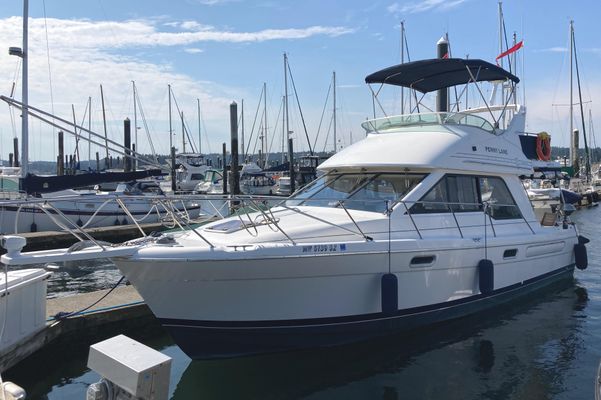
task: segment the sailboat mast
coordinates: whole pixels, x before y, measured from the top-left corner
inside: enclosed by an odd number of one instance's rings
[[[22,126],[21,149],[21,177],[24,178],[28,175],[28,158],[28,108],[28,7],[28,0],[24,0],[23,11],[23,37],[22,60]]]
[[[266,146],[268,128],[267,127],[267,112],[266,99],[267,95],[266,88],[266,82],[264,82],[264,99],[263,97],[264,103],[264,132],[261,139],[262,157],[262,163],[261,167],[265,170],[267,159],[267,144]]]
[[[286,114],[282,113],[282,132],[281,153],[281,163],[284,164],[285,162],[285,154],[286,136],[285,115]],[[282,107],[284,107],[285,101],[285,96],[282,96]]]
[[[401,64],[405,63],[404,62],[404,51],[405,45],[404,47],[405,39],[405,34],[404,19],[401,23]],[[405,87],[401,86],[400,91],[400,98],[401,108],[400,106],[401,111],[401,115],[404,115],[404,88]]]
[[[571,145],[570,148],[570,159],[573,163],[577,156],[577,150],[574,146],[574,141],[572,137],[574,135],[573,118],[573,20],[570,20],[570,85],[569,116],[569,120],[570,128],[569,132]],[[574,174],[578,172],[575,170]]]
[[[200,106],[200,102],[198,98],[197,99],[197,104],[198,124],[198,140],[199,138],[198,147],[198,153],[202,155],[201,140],[201,119]],[[242,125],[242,148],[244,147],[243,142],[244,144],[243,137],[243,122]],[[243,101],[242,103],[242,111],[243,109]]]
[[[502,1],[498,1],[499,22],[499,53],[500,55],[503,51],[503,16],[502,5]],[[503,69],[503,57],[502,59],[501,57],[499,66]]]
[[[138,144],[138,137],[137,116],[137,105],[136,90],[135,81],[132,80],[133,94],[134,115],[134,137],[136,149],[136,151],[139,151]]]
[[[333,125],[334,147],[334,153],[338,152],[337,151],[337,135],[336,114],[336,73],[334,70],[333,75]]]
[[[287,69],[287,55],[288,54],[284,53],[284,68],[285,88],[284,103],[286,123],[285,125],[286,127],[286,140],[288,139],[290,134],[289,123],[289,118],[288,95],[288,82],[287,78],[288,74]],[[291,163],[292,163],[292,160],[287,160]],[[289,154],[290,153],[290,149],[288,149]]]
[[[173,146],[172,139],[172,120],[171,99],[171,86],[172,85],[168,84],[168,95],[169,99],[168,103],[169,123],[169,151],[170,153]]]
[[[88,167],[90,170],[91,160],[91,112],[92,114],[91,105],[91,96],[89,96],[88,101]]]
[[[182,147],[183,151],[181,152],[185,153],[186,151],[186,145],[185,128],[184,117],[184,113],[182,110],[180,114],[181,119],[182,129]]]
[[[578,88],[578,91],[580,110],[582,127],[584,143],[585,151],[585,175],[588,181],[590,177],[591,169],[589,154],[589,150],[587,140],[585,120],[582,95],[578,61],[577,54],[575,47],[575,40],[573,26],[572,27],[572,40],[574,52],[574,56]]]
[[[109,168],[109,161],[108,140],[107,128],[106,119],[106,115],[105,106],[104,102],[103,89],[102,85],[100,85],[101,100],[102,104],[103,122],[104,129],[105,145],[105,152],[106,156],[105,163],[105,168]]]

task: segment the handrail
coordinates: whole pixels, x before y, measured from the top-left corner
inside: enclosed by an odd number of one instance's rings
[[[371,219],[362,213],[375,208],[369,203],[378,203],[376,209],[381,210],[380,202],[385,202],[384,212],[379,214],[388,216],[389,224],[389,235],[410,232],[415,232],[420,239],[424,238],[425,232],[455,228],[461,238],[465,238],[465,229],[477,229],[483,225],[472,218],[459,218],[457,214],[462,214],[462,211],[483,213],[486,219],[485,227],[490,224],[493,236],[497,238],[499,221],[488,210],[495,207],[519,207],[514,204],[493,203],[484,208],[482,203],[407,201],[394,201],[379,199],[362,199],[360,203],[352,199],[341,200],[325,199],[331,202],[330,206],[341,208],[349,222],[340,219],[334,220],[314,215],[310,210],[311,205],[289,206],[283,201],[279,205],[269,206],[265,209],[259,202],[265,199],[272,200],[274,204],[282,198],[270,196],[225,196],[221,195],[211,196],[188,195],[184,196],[118,196],[99,203],[101,208],[108,207],[108,202],[113,201],[120,206],[120,215],[127,215],[143,236],[147,236],[130,209],[132,203],[128,204],[127,200],[139,198],[152,201],[151,212],[155,209],[159,217],[163,214],[169,216],[174,226],[182,230],[190,230],[212,248],[216,246],[202,234],[203,230],[190,227],[189,202],[209,201],[210,205],[217,211],[214,202],[217,198],[224,202],[224,206],[238,200],[244,207],[237,215],[246,231],[253,236],[258,236],[260,225],[266,225],[274,232],[278,231],[295,246],[297,240],[280,222],[276,213],[290,211],[349,233],[353,235],[357,235],[368,241],[372,239],[373,234],[384,234],[384,231],[365,231],[365,223]],[[50,203],[68,201],[66,196],[54,199],[48,198],[17,202],[17,207],[28,207],[39,208],[58,226],[74,235],[80,241],[85,239],[94,240],[87,232],[57,207]],[[431,210],[420,210],[426,213],[430,211],[445,213],[455,224],[444,226],[422,226],[422,220],[414,217],[423,212],[416,212],[415,204],[442,205]],[[396,209],[395,205],[401,203],[404,209],[399,207],[400,212],[407,217],[408,227],[397,226],[395,230],[391,230],[391,215]],[[522,213],[511,213],[512,219],[503,220],[502,225],[517,224],[526,224],[532,233],[536,233],[531,224]],[[0,207],[10,204],[14,207],[14,202],[0,202]],[[183,210],[178,202],[184,203]],[[262,216],[262,221],[257,220],[258,216]]]
[[[138,229],[141,233],[143,237],[147,236],[143,229],[140,226],[136,220],[127,208],[121,199],[117,197],[116,202],[120,205],[123,210],[130,218],[134,223]]]
[[[340,199],[339,204],[344,210],[353,223],[357,229],[365,239],[367,241],[373,241],[373,238],[370,237],[365,234],[361,229],[357,223],[350,214],[344,205],[342,199],[341,201]],[[387,206],[388,208],[388,201],[386,201]]]
[[[293,245],[296,245],[296,243],[279,225],[274,215],[273,217],[273,212],[271,212],[271,208],[269,209],[271,216],[270,218],[256,203],[255,203],[253,199],[249,200],[254,203],[257,207],[257,208],[262,214],[269,222],[274,224],[279,231],[290,240]]]

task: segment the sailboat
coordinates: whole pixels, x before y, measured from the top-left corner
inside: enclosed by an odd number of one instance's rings
[[[172,220],[182,218],[188,221],[200,215],[200,205],[196,202],[179,199],[172,199],[150,185],[121,185],[120,191],[106,192],[100,190],[77,192],[66,188],[88,185],[92,182],[100,183],[110,179],[123,180],[125,176],[134,179],[151,175],[157,171],[149,171],[133,172],[128,175],[112,174],[94,174],[70,176],[50,176],[38,177],[29,173],[29,116],[33,115],[43,120],[48,114],[28,104],[28,0],[24,0],[23,29],[23,48],[11,47],[8,53],[22,58],[22,102],[0,95],[2,100],[21,109],[22,115],[21,156],[19,183],[20,189],[28,193],[26,197],[17,196],[9,201],[0,201],[0,233],[19,233],[52,230],[79,230],[92,227],[157,222],[167,217]],[[57,121],[64,123],[72,127],[74,135],[78,128],[93,135],[91,131],[55,116]],[[105,140],[122,148],[125,156],[131,156],[131,150],[105,138]],[[44,197],[32,197],[32,193],[40,193],[54,192]]]
[[[570,150],[570,156],[572,171],[573,175],[569,182],[569,189],[578,193],[586,199],[587,206],[596,206],[599,199],[599,193],[594,189],[589,149],[584,118],[584,113],[578,59],[577,55],[574,30],[574,23],[572,19],[570,22],[570,101],[569,110],[571,143]],[[576,70],[577,86],[578,91],[580,112],[585,151],[583,169],[580,165],[578,150],[579,140],[579,131],[573,127],[574,118],[573,115],[573,69],[574,65]]]

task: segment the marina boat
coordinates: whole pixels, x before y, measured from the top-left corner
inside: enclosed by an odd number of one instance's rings
[[[201,207],[198,201],[178,199],[165,195],[157,184],[150,180],[119,184],[115,191],[87,190],[74,190],[70,189],[44,194],[39,198],[25,197],[21,200],[0,202],[0,229],[3,234],[65,230],[80,228],[88,228],[139,223],[154,223],[173,217],[173,212],[187,221],[199,217]]]
[[[283,196],[289,196],[291,193],[291,181],[289,176],[283,176],[279,178],[276,193],[276,195]]]
[[[202,182],[199,182],[194,189],[194,193],[203,194],[223,194],[223,176],[222,172],[214,169],[209,169],[205,171],[205,176]]]
[[[192,192],[198,184],[204,181],[204,175],[209,168],[203,155],[198,153],[181,153],[176,156],[176,161],[179,166],[176,172],[176,189],[181,192]]]
[[[240,189],[243,194],[250,195],[261,195],[265,196],[274,194],[277,189],[276,183],[274,179],[266,174],[256,163],[247,163],[242,166],[240,173]]]
[[[533,174],[532,165],[521,150],[518,136],[524,129],[526,108],[514,104],[512,119],[498,117],[491,122],[476,114],[478,110],[432,112],[379,118],[362,123],[368,136],[334,155],[319,166],[322,176],[273,209],[227,218],[195,229],[136,240],[110,249],[87,249],[84,255],[57,250],[43,253],[19,253],[20,239],[5,238],[9,249],[1,260],[10,265],[58,259],[111,256],[176,342],[192,359],[219,358],[343,344],[396,334],[491,309],[573,276],[574,267],[586,268],[586,241],[566,216],[556,213],[537,219],[519,176]],[[448,59],[414,61],[369,74],[366,83],[404,86],[425,93],[482,81],[503,81],[514,88],[519,79],[502,68],[481,60]],[[489,108],[484,115],[494,115]]]

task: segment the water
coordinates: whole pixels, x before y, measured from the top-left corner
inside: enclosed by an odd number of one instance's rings
[[[191,361],[157,325],[126,334],[173,357],[170,398],[175,400],[192,399],[460,399],[576,399],[593,398],[594,381],[601,354],[601,227],[601,207],[579,211],[574,216],[582,234],[592,239],[588,247],[589,269],[575,272],[575,278],[525,301],[483,316],[473,317],[434,327],[410,336],[400,336],[352,346],[228,360],[206,361]],[[87,386],[99,380],[99,376],[86,368],[88,345],[103,338],[85,338],[81,343],[51,346],[5,374],[4,378],[18,383],[28,389],[28,399],[84,399]],[[100,263],[100,267],[74,279],[67,270],[61,270],[49,284],[49,291],[56,295],[81,289],[77,281],[87,290],[111,286],[120,276],[108,263]]]

